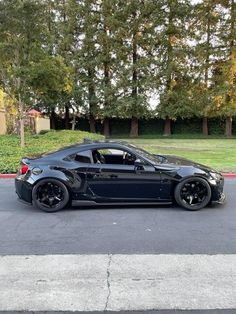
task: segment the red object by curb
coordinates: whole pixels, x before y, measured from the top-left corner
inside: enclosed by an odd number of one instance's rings
[[[5,179],[3,178],[7,179],[11,178],[15,178],[16,174],[0,174],[0,179]]]
[[[222,175],[226,178],[236,178],[236,173],[222,173]]]

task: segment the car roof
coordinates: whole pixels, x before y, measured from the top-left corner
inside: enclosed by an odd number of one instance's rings
[[[52,152],[49,152],[43,155],[43,157],[66,156],[74,153],[78,151],[83,151],[92,149],[96,149],[109,147],[124,148],[132,149],[132,145],[124,141],[103,140],[98,140],[94,141],[85,139],[84,142],[80,143],[76,143],[72,145],[64,147]]]

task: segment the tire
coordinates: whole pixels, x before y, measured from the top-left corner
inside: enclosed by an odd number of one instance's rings
[[[211,200],[211,189],[209,184],[205,179],[198,177],[192,177],[184,180],[179,183],[176,187],[174,192],[174,196],[177,203],[182,207],[188,210],[195,211],[195,210],[199,210],[203,208],[208,205],[208,204]]]
[[[67,187],[60,181],[56,179],[52,179],[48,178],[49,179],[44,179],[38,182],[34,187],[32,193],[32,199],[33,205],[37,208],[46,212],[55,212],[61,210],[66,207],[69,202],[70,198],[70,196]]]

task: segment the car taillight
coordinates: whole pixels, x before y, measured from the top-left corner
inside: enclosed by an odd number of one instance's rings
[[[21,164],[20,169],[20,173],[21,175],[25,174],[28,170],[28,166],[24,164]]]

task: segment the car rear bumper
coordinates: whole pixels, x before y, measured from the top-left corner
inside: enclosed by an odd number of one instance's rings
[[[32,188],[31,184],[21,179],[20,176],[15,178],[15,189],[17,194],[20,199],[28,203],[32,203]]]

